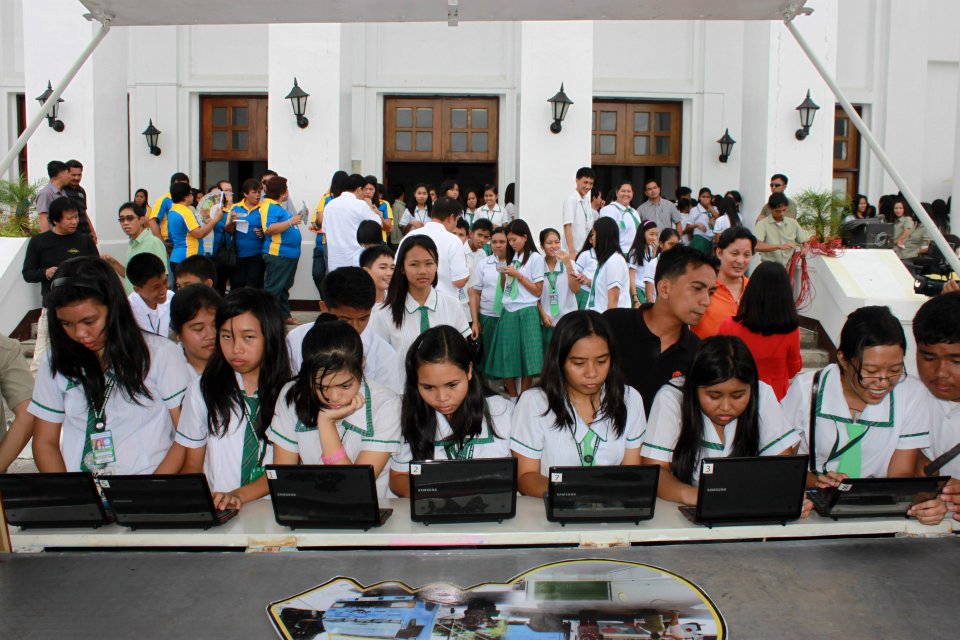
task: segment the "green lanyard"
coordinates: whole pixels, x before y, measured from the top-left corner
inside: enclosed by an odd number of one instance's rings
[[[469,438],[471,439],[458,447],[456,443],[452,442],[443,443],[443,449],[448,460],[469,460],[473,458],[473,453],[474,445],[472,442],[473,438]]]
[[[629,214],[634,223],[635,228],[639,226],[639,222],[636,217],[633,213],[633,209],[629,207],[621,209],[618,204],[617,207],[621,214],[621,219],[619,223],[621,229],[626,230],[626,225],[624,221],[624,216]]]
[[[266,444],[259,436],[253,423],[253,418],[259,409],[260,402],[257,391],[252,397],[246,395],[241,392],[241,407],[245,424],[244,429],[244,437],[241,462],[241,487],[255,481],[263,475],[264,471],[263,461],[266,453]]]
[[[560,266],[559,272],[550,270],[544,273],[549,283],[549,295],[550,313],[551,317],[556,318],[560,314],[559,299],[557,284],[558,275],[563,274],[564,270],[564,266],[563,263],[558,261]]]
[[[603,264],[599,264],[594,274],[591,284],[591,288],[587,306],[588,309],[593,307],[595,302],[596,294],[596,284],[602,269],[605,266],[606,260]]]
[[[588,432],[583,439],[582,444],[575,441],[582,466],[594,466],[596,462],[596,454],[600,440],[597,434],[589,427]]]
[[[511,300],[517,300],[519,293],[519,287],[518,276],[514,276],[508,284],[506,289]],[[513,260],[512,266],[519,271],[521,267],[521,262],[518,260]]]
[[[107,402],[115,385],[115,379],[111,373],[105,372],[106,382],[103,400],[99,407],[88,406],[86,432],[80,467],[81,471],[89,472],[98,471],[107,466],[94,463],[92,435],[104,431],[106,426],[105,413]]]

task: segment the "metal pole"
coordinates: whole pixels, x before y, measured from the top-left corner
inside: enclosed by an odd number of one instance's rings
[[[789,16],[784,23],[808,58],[829,87],[854,125],[897,185],[913,210],[947,260],[954,272],[960,274],[960,259],[922,206],[920,202],[888,157],[881,146],[813,51],[792,22],[793,18]]]
[[[92,16],[92,19],[96,19],[101,23],[101,27],[93,39],[82,52],[80,56],[68,70],[44,105],[31,121],[12,147],[0,162],[0,176],[4,176],[9,168],[25,145],[47,115],[50,109],[62,95],[83,65],[110,30],[110,19],[103,17]]]

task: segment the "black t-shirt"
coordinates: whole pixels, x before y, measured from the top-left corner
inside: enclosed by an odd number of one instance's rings
[[[653,306],[648,302],[639,309],[613,309],[605,311],[603,315],[611,327],[614,345],[619,357],[621,371],[627,383],[639,391],[643,399],[645,411],[649,415],[653,400],[661,386],[676,377],[686,374],[701,340],[684,325],[679,341],[662,353],[660,338],[649,330],[643,318],[643,311]]]
[[[79,185],[75,188],[65,184],[62,190],[77,206],[79,215],[79,220],[77,230],[79,232],[89,234],[90,230],[89,219],[87,215],[87,199],[85,189]]]
[[[58,266],[64,261],[74,257],[91,255],[98,256],[98,251],[90,235],[85,233],[76,232],[69,235],[59,235],[50,230],[29,238],[22,270],[24,281],[32,283],[41,283],[41,292],[44,297],[49,291],[51,281],[46,278],[45,271],[52,266]]]

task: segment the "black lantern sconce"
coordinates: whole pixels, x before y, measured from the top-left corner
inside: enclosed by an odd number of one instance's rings
[[[562,122],[565,118],[569,108],[573,103],[565,93],[563,82],[559,92],[547,101],[551,104],[553,118],[553,122],[550,127],[551,133],[558,134],[562,129]]]
[[[65,127],[64,123],[58,119],[59,104],[65,101],[59,97],[51,106],[47,114],[48,126],[58,133],[64,131]],[[35,99],[43,106],[53,93],[52,84],[48,81],[48,86],[44,92],[39,96]]]
[[[809,89],[804,100],[796,109],[799,113],[801,128],[796,131],[795,135],[797,140],[804,140],[809,134],[816,113],[820,108],[817,104],[812,101]]]
[[[286,97],[291,103],[294,114],[296,117],[298,127],[305,128],[308,126],[309,122],[305,115],[306,104],[310,94],[306,93],[299,85],[295,77],[293,87]]]
[[[159,136],[162,132],[156,128],[152,122],[152,117],[149,121],[148,127],[142,133],[145,137],[151,154],[155,156],[161,155],[161,150],[158,146],[158,140]]]
[[[736,142],[729,134],[729,129],[727,128],[723,136],[717,140],[721,149],[721,153],[719,157],[719,162],[726,163],[731,155],[732,149]]]

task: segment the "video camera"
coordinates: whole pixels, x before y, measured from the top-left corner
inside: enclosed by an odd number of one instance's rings
[[[931,297],[940,294],[948,280],[958,280],[957,276],[941,251],[935,243],[931,243],[928,253],[924,256],[919,256],[913,260],[914,288],[915,293]],[[954,235],[946,235],[945,238],[955,253],[960,246],[960,238]]]

